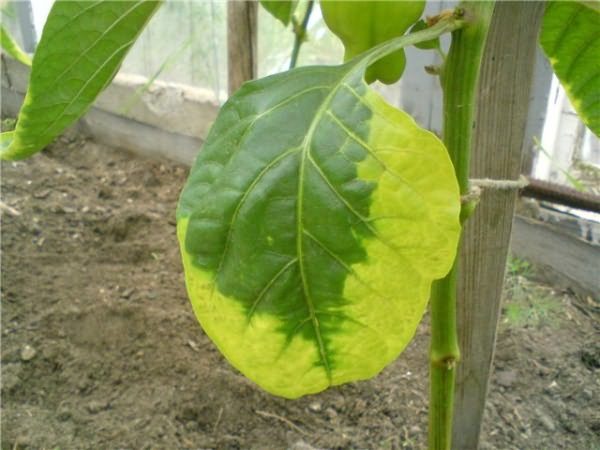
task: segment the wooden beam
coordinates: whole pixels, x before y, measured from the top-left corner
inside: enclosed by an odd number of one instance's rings
[[[517,192],[485,190],[475,214],[466,224],[461,252],[457,315],[462,362],[458,365],[453,433],[453,449],[478,449],[481,427],[490,373],[492,365],[501,298],[515,202]],[[471,167],[471,177],[515,180],[519,178],[524,137],[537,37],[543,6],[542,2],[497,2],[486,46],[478,91],[479,110],[475,120]]]
[[[257,71],[257,27],[258,5],[258,1],[249,1],[229,0],[227,7],[227,25],[228,61],[228,91],[230,95],[238,89],[244,82],[256,77]]]

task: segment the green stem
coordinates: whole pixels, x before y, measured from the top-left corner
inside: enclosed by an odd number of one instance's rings
[[[444,141],[455,168],[461,194],[468,193],[471,140],[476,103],[476,97],[480,66],[488,29],[494,5],[493,0],[485,2],[464,2],[461,6],[465,27],[452,32],[452,43],[442,73],[441,81],[444,94]],[[456,324],[456,291],[458,275],[458,256],[452,268],[445,278],[436,281],[432,287],[431,302],[430,392],[429,437],[429,449],[446,450],[451,449],[452,422],[456,368],[460,356]],[[461,223],[466,219],[466,214],[461,214]]]
[[[299,25],[295,18],[292,18],[293,29],[295,36],[294,44],[291,56],[289,69],[296,67],[299,54],[300,48],[306,39],[306,32],[308,23],[314,4],[314,0],[309,0],[306,11],[301,23]]]
[[[463,7],[466,26],[452,33],[452,44],[447,57],[443,76],[441,81],[444,95],[444,141],[454,165],[462,195],[468,191],[468,185],[471,139],[476,102],[476,92],[479,76],[481,61],[494,4],[491,0],[483,2],[465,2]]]

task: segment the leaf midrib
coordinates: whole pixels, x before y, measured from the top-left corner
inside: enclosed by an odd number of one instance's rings
[[[303,208],[304,182],[306,163],[310,156],[310,150],[315,131],[329,107],[331,101],[343,85],[348,76],[356,66],[354,65],[348,65],[349,69],[341,78],[337,84],[325,98],[317,111],[304,140],[301,146],[301,156],[299,167],[296,219],[296,248],[298,263],[303,290],[303,294],[318,344],[320,357],[323,363],[329,383],[332,384],[332,374],[329,360],[320,329],[320,325],[316,313],[313,301],[310,294],[307,277],[305,271],[305,264],[303,252],[303,237],[304,233],[303,220]]]

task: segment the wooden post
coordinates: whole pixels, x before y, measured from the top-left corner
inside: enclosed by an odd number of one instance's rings
[[[258,5],[258,1],[249,1],[229,0],[227,7],[227,24],[228,60],[228,91],[230,95],[238,89],[246,81],[256,77],[257,69],[257,27]]]
[[[473,450],[478,448],[481,426],[493,359],[502,290],[517,191],[485,190],[475,213],[466,225],[461,253],[457,319],[462,362],[458,365],[453,434],[453,448],[459,450]],[[543,6],[543,2],[497,2],[494,13],[483,59],[478,94],[479,109],[476,115],[471,162],[471,177],[515,180],[519,177],[535,53]]]

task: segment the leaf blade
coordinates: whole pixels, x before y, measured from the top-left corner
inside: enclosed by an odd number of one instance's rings
[[[409,116],[391,107],[366,85],[362,75],[371,61],[367,56],[342,66],[301,68],[245,84],[223,107],[182,193],[177,214],[178,232],[189,295],[196,314],[206,333],[234,366],[269,392],[292,399],[333,385],[371,377],[393,360],[411,339],[425,308],[432,279],[444,276],[454,259],[459,231],[459,193],[452,166],[442,143],[432,134],[419,128]],[[402,41],[412,44],[413,36]]]
[[[597,2],[560,2],[552,1],[547,4],[544,15],[540,37],[540,43],[543,49],[574,107],[584,122],[596,136],[600,136],[600,67],[598,63],[600,59],[600,9]]]
[[[113,78],[121,62],[147,22],[160,5],[161,1],[85,2],[57,1],[53,6],[34,57],[30,82],[11,145],[0,153],[1,159],[22,159],[32,155],[49,143],[67,127],[84,114],[98,95]]]

